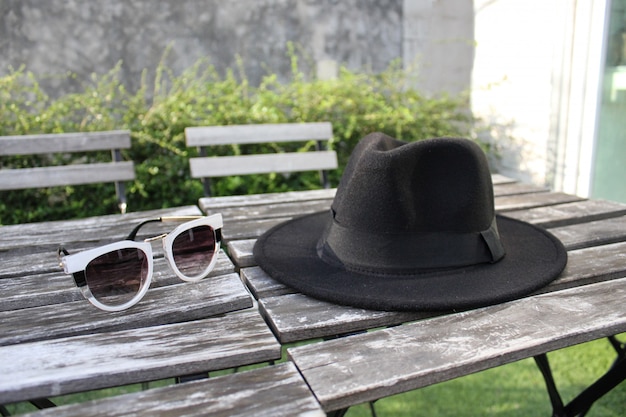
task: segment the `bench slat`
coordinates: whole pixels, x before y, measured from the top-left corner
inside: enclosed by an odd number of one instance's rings
[[[328,140],[332,138],[332,125],[328,122],[314,122],[312,123],[259,124],[227,126],[211,126],[187,127],[185,131],[187,146],[203,146],[260,143],[294,141],[323,140]]]
[[[116,131],[94,132],[60,133],[62,134],[44,134],[9,136],[4,136],[0,137],[0,155],[20,155],[54,153],[75,152],[118,149],[127,149],[131,147],[130,132],[123,130]]]
[[[96,334],[0,347],[0,403],[7,403],[83,391],[86,386],[94,389],[193,374],[279,359],[282,349],[263,320],[255,310],[189,322]]]
[[[74,185],[107,182],[126,181],[135,180],[134,163],[131,161],[123,161],[119,162],[84,164],[17,169],[6,169],[0,170],[0,190],[13,190],[29,188],[41,188],[68,185]]]
[[[233,156],[189,158],[191,174],[194,178],[227,176],[232,175],[245,175],[278,172],[276,173],[322,170],[337,168],[337,159],[335,151],[321,151],[317,152],[283,153]]]

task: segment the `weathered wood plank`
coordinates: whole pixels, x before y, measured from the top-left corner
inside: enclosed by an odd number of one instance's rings
[[[190,322],[149,327],[124,331],[103,333],[0,347],[0,403],[6,403],[83,391],[87,387],[94,389],[198,373],[278,359],[281,355],[281,347],[256,311],[250,311]]]
[[[325,302],[300,294],[287,294],[280,296],[263,298],[259,300],[259,310],[266,320],[281,343],[285,343],[346,334],[384,326],[390,326],[434,316],[439,313],[421,312],[410,313],[404,312],[393,312],[359,309]]]
[[[293,217],[276,217],[278,218],[273,218],[257,220],[256,219],[250,220],[241,220],[224,225],[222,237],[224,242],[227,244],[233,240],[239,240],[257,238],[272,227],[292,218]]]
[[[248,195],[242,195],[215,197],[204,197],[199,199],[199,206],[203,212],[209,213],[221,212],[225,218],[244,218],[248,210],[253,210],[255,218],[278,217],[273,211],[276,207],[283,211],[285,215],[293,216],[299,213],[298,209],[299,205],[314,206],[320,210],[329,209],[336,192],[336,188],[327,189]],[[511,179],[501,176],[494,175],[494,194],[503,196],[507,195],[546,191],[544,188],[515,182]],[[293,208],[293,210],[282,209],[283,205]],[[253,218],[249,214],[248,219]]]
[[[292,212],[292,209],[297,210],[298,204],[288,205],[281,206],[286,209],[283,212],[279,209],[276,215],[279,217],[270,217],[266,212],[258,218],[239,218],[224,226],[224,238],[226,242],[237,240],[250,239],[256,238],[275,225],[290,219],[297,215],[304,214],[302,211]],[[499,197],[495,198],[496,210],[501,211],[514,210],[526,208],[546,206],[575,201],[584,201],[580,197],[557,193],[540,192],[538,193],[533,193]],[[326,205],[322,202],[322,206]]]
[[[61,270],[57,256],[56,247],[42,251],[26,252],[18,250],[11,250],[0,252],[0,261],[2,265],[0,272],[0,278],[23,277],[25,278],[32,275],[56,274]],[[220,253],[214,270],[212,274],[223,274],[234,271],[234,266],[228,257],[224,254]],[[105,241],[84,243],[77,246],[72,245],[71,249],[72,253],[79,252],[84,249],[93,248],[110,242],[110,240]],[[153,253],[155,260],[155,269],[157,267],[164,255],[162,245],[157,244],[153,244]],[[4,285],[1,279],[0,280],[0,286]],[[155,276],[160,272],[155,270]]]
[[[559,278],[543,289],[538,292],[543,292],[554,291],[609,280],[626,276],[626,242],[620,242],[611,244],[568,251],[568,261],[564,271]]]
[[[250,290],[253,296],[258,299],[294,293],[297,292],[296,291],[273,279],[259,267],[255,266],[256,267],[242,268],[240,271],[240,275],[243,281]]]
[[[134,162],[130,161],[121,161],[121,162],[78,164],[59,166],[16,169],[4,169],[0,170],[0,190],[15,190],[31,188],[41,188],[68,185],[78,185],[96,183],[102,183],[135,180]]]
[[[327,140],[332,139],[332,125],[328,122],[311,122],[309,123],[292,123],[258,124],[218,126],[201,126],[185,128],[185,133],[187,146],[205,146],[258,143],[294,141]]]
[[[253,249],[256,239],[247,239],[245,240],[236,240],[228,242],[227,246],[229,254],[233,262],[238,268],[242,268],[251,266],[256,265],[253,253]]]
[[[2,297],[0,301],[0,311],[4,311],[35,307],[46,305],[82,300],[84,299],[74,282],[72,276],[59,272],[58,264],[55,273],[41,273],[34,275],[22,275],[0,280],[0,293]],[[155,288],[178,284],[182,282],[169,267],[167,261],[163,258],[154,259],[154,267],[151,288]],[[216,265],[209,275],[207,279],[231,273],[235,271],[233,263],[224,252],[220,251]],[[14,270],[18,272],[18,265],[13,265]]]
[[[84,152],[100,150],[123,149],[131,148],[130,132],[125,130],[118,130],[116,131],[92,132],[60,133],[58,134],[43,134],[8,136],[0,136],[0,155],[18,155],[73,152]]]
[[[561,240],[568,250],[607,244],[626,240],[626,216],[620,216],[622,217],[612,218],[585,223],[565,226],[549,229],[553,234]]]
[[[292,363],[284,363],[277,365],[235,374],[161,388],[85,403],[59,407],[29,414],[30,417],[81,417],[85,416],[98,417],[146,416],[155,417],[179,416],[194,417],[209,416],[220,417],[242,417],[246,416],[287,417],[295,416],[322,417],[326,416]]]
[[[197,206],[184,206],[175,208],[160,209],[140,212],[130,212],[122,215],[116,214],[79,219],[60,221],[55,221],[2,226],[2,233],[0,237],[0,263],[9,255],[4,250],[14,248],[25,248],[39,246],[49,246],[54,252],[59,244],[68,244],[72,242],[88,242],[101,241],[107,238],[115,240],[123,240],[141,220],[166,216],[201,215],[202,213]],[[154,232],[154,236],[169,231],[175,227],[170,223],[147,225],[143,233]]]
[[[258,267],[251,267],[240,270],[245,283],[259,302],[259,308],[279,339],[283,343],[330,336],[337,334],[366,330],[371,327],[388,326],[437,315],[433,313],[401,315],[397,313],[384,313],[353,308],[331,304],[298,294],[294,290],[274,280]],[[536,293],[552,292],[568,288],[614,279],[626,275],[626,241],[615,244],[571,251],[569,253],[568,265],[559,278]]]
[[[532,210],[526,210],[505,213],[505,215],[517,218],[542,226],[556,224],[567,224],[567,226],[555,227],[550,229],[564,244],[569,250],[598,245],[602,245],[626,240],[626,218],[622,214],[626,206],[619,203],[585,200],[554,206],[533,208],[531,214],[525,215]],[[280,222],[271,220],[262,222],[254,221],[241,221],[228,236],[228,246],[236,265],[241,268],[255,265],[252,249],[255,242],[255,238],[270,227]],[[590,221],[598,218],[602,220]]]
[[[575,202],[542,207],[538,207],[525,210],[508,211],[506,216],[529,222],[545,228],[551,228],[565,226],[580,223],[588,222],[626,215],[626,204],[604,200],[585,200]]]
[[[509,182],[511,183],[494,184],[494,196],[502,196],[524,194],[534,193],[541,192],[547,192],[550,190],[545,187],[540,187],[535,185],[523,183],[513,182]]]
[[[292,217],[310,213],[329,210],[332,203],[332,198],[318,199],[307,199],[306,200],[280,201],[265,201],[264,204],[248,205],[243,205],[232,207],[222,207],[221,212],[225,219],[233,221],[256,219],[264,219],[280,217]],[[497,186],[493,189],[497,196],[502,195],[510,195],[523,193],[542,192],[547,191],[534,186],[528,186],[524,184],[514,183],[501,186]],[[216,210],[210,206],[208,201],[205,201],[204,209]]]
[[[568,194],[553,192],[546,192],[544,193],[537,193],[510,195],[500,196],[496,196],[494,200],[496,211],[503,212],[552,205],[585,200],[584,198]]]
[[[336,192],[335,188],[325,189],[299,191],[246,195],[240,195],[216,197],[204,197],[199,199],[199,206],[205,213],[209,208],[212,210],[222,210],[242,207],[246,207],[270,204],[275,204],[310,201],[317,200],[332,200]]]
[[[149,290],[143,300],[128,310],[114,313],[101,311],[85,300],[38,307],[0,312],[0,345],[5,345],[99,332],[128,329],[194,320],[252,307],[252,298],[237,275],[233,273],[194,283],[170,285]]]
[[[517,182],[517,180],[503,175],[501,174],[495,173],[491,175],[492,177],[492,183],[495,185]]]
[[[230,222],[236,222],[242,220],[249,220],[253,219],[257,220],[281,217],[286,218],[321,211],[329,211],[332,203],[332,199],[326,200],[319,200],[299,201],[251,206],[245,206],[234,208],[227,208],[221,210],[224,220]]]
[[[189,158],[191,176],[195,178],[210,177],[218,177],[234,175],[242,175],[272,173],[296,172],[322,170],[328,170],[337,168],[337,157],[335,151],[320,151],[314,152],[275,153],[268,154]]]
[[[325,411],[339,409],[440,382],[582,342],[626,331],[626,278],[537,296],[463,313],[439,317],[410,324],[326,342],[288,349],[288,354],[300,370]]]

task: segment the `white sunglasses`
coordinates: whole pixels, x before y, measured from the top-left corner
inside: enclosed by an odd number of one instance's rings
[[[153,275],[153,254],[150,242],[161,239],[166,258],[170,267],[180,279],[190,282],[196,282],[206,277],[215,266],[220,248],[223,221],[220,213],[209,216],[199,216],[165,217],[143,221],[133,230],[125,240],[70,255],[65,248],[60,247],[57,252],[61,266],[66,274],[72,274],[75,282],[87,300],[100,309],[111,312],[125,310],[139,302],[148,290]],[[148,222],[187,221],[170,232],[138,242],[134,240],[140,228]]]

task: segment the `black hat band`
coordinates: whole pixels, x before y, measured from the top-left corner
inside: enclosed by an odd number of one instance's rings
[[[376,274],[413,274],[417,271],[462,267],[484,263],[494,263],[503,258],[505,251],[499,237],[495,216],[490,226],[485,231],[463,233],[449,232],[428,232],[400,234],[381,234],[347,228],[333,220],[329,222],[317,245],[318,256],[325,262],[354,272]]]

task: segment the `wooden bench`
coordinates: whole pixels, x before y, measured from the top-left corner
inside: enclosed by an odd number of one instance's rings
[[[220,177],[234,175],[241,175],[314,171],[320,171],[320,179],[323,187],[330,188],[326,170],[337,169],[337,157],[335,151],[325,150],[325,143],[332,138],[332,125],[327,122],[308,123],[262,124],[189,127],[185,129],[186,142],[188,147],[199,147],[201,157],[190,158],[190,168],[192,178],[202,178],[206,197],[211,195],[210,177]],[[307,142],[312,140],[316,141],[316,152],[292,152],[246,155],[228,156],[207,156],[207,147],[223,145],[236,145],[287,142]]]
[[[123,214],[127,207],[124,181],[130,181],[135,179],[134,165],[132,161],[123,161],[120,150],[131,148],[130,131],[116,131],[23,135],[0,137],[0,156],[58,154],[110,150],[112,155],[112,162],[88,163],[82,163],[28,168],[0,169],[0,190],[15,190],[35,188],[44,188],[69,185],[76,185],[114,182],[120,210]]]

